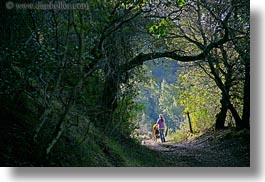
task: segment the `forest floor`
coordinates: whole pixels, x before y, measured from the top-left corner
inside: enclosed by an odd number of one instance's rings
[[[179,143],[175,143],[171,141],[168,141],[164,143],[160,143],[160,138],[156,143],[152,140],[147,140],[143,142],[143,146],[144,145],[151,149],[159,152],[161,157],[168,166],[191,167],[250,167],[250,145],[249,130],[238,131],[224,130],[218,131],[212,131],[205,134],[199,137],[194,141]]]

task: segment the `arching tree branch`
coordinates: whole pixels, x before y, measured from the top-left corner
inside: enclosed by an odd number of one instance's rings
[[[222,39],[217,40],[219,41],[213,42],[212,42],[206,46],[204,50],[200,53],[196,55],[181,55],[177,53],[174,51],[159,52],[147,53],[148,54],[141,53],[136,56],[133,58],[128,62],[121,66],[120,70],[123,72],[125,72],[134,68],[139,65],[141,65],[146,61],[158,58],[162,58],[164,57],[173,59],[178,61],[185,62],[189,62],[193,61],[200,60],[204,59],[212,49],[216,48],[225,43],[229,41],[228,30],[229,29],[225,28],[225,33]]]

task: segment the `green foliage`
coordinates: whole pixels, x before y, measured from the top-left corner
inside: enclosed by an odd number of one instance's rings
[[[177,130],[176,132],[170,135],[170,136],[174,142],[181,143],[179,142],[184,142],[188,140],[188,137],[190,133],[188,132],[184,132],[184,130]]]
[[[161,113],[163,113],[167,118],[167,126],[173,129],[179,128],[182,119],[181,114],[183,110],[182,106],[178,104],[176,99],[173,97],[176,97],[179,93],[174,84],[169,84],[167,83],[163,80],[161,84],[161,91],[160,96],[158,102]]]
[[[138,113],[142,111],[143,110],[143,106],[134,102],[133,99],[133,97],[127,95],[122,98],[122,100],[118,101],[118,107],[115,112],[113,117],[114,123],[114,127],[113,125],[114,130],[111,132],[116,136],[121,135],[125,136],[129,136],[134,130],[136,127],[137,129],[137,123]]]
[[[189,131],[188,119],[185,113],[189,112],[193,131],[195,135],[202,132],[210,128],[214,125],[214,121],[215,115],[219,108],[220,92],[213,80],[208,77],[201,69],[192,64],[188,64],[182,68],[179,75],[178,80],[178,84],[177,88],[179,91],[175,98],[180,105],[184,107],[183,114],[185,118],[185,124],[180,129],[184,131],[177,131],[180,136],[178,140],[184,139],[188,138],[187,134],[183,134]]]
[[[170,134],[169,138],[170,138],[175,142],[180,143],[185,142],[189,142],[197,138],[202,135],[205,131],[206,130],[202,131],[198,131],[197,129],[196,133],[192,133],[189,131],[189,127],[188,122],[184,122],[180,127],[180,129],[175,131],[175,132]]]
[[[160,37],[164,37],[168,34],[169,28],[169,23],[164,19],[161,20],[153,25],[152,24],[149,28],[148,26],[148,32],[151,34],[156,35],[159,39]]]
[[[178,7],[182,8],[180,7],[182,7],[186,4],[186,0],[178,0],[176,1],[178,5]]]

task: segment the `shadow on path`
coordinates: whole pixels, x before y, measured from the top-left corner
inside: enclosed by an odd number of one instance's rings
[[[178,143],[180,144],[169,142],[161,143],[157,143],[151,140],[145,140],[142,144],[153,150],[158,151],[163,159],[169,166],[190,167],[250,167],[250,157],[249,140],[245,137],[224,138],[223,136],[227,136],[228,131],[227,133],[222,133],[217,136],[207,135],[200,137],[196,140],[192,142],[186,143]]]

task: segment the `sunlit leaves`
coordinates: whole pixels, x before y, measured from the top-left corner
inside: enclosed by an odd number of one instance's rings
[[[155,35],[159,38],[160,37],[165,37],[168,33],[169,29],[169,25],[168,22],[164,19],[161,20],[161,21],[153,25],[152,25],[148,28],[148,32],[151,34]]]
[[[179,7],[181,7],[185,5],[186,4],[186,0],[177,0],[177,3]]]
[[[195,132],[199,132],[213,126],[215,119],[215,115],[219,108],[220,92],[214,82],[214,81],[209,78],[203,71],[191,64],[181,69],[181,73],[178,78],[178,86],[179,92],[176,96],[176,100],[184,107],[183,115],[185,116],[189,111],[193,129]],[[188,125],[182,125],[184,126],[188,127]]]

